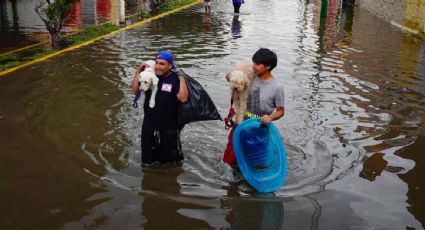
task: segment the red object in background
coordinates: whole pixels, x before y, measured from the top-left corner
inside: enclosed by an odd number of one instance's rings
[[[74,2],[71,10],[70,17],[67,19],[66,24],[69,27],[79,29],[83,28],[83,24],[81,16],[82,14],[81,3],[79,2]]]
[[[111,0],[97,0],[96,5],[96,9],[97,13],[98,21],[102,21],[102,22],[109,19],[111,15]]]

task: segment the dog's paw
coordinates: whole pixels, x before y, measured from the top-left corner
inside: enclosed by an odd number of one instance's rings
[[[150,108],[154,108],[155,104],[155,102],[149,102],[149,106]]]

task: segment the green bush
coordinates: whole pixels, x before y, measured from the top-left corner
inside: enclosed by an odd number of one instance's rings
[[[61,46],[61,48],[65,48],[74,45],[81,43],[100,36],[111,33],[112,32],[121,28],[122,27],[109,23],[105,23],[107,24],[104,24],[93,27],[86,28],[77,33],[77,34],[66,36],[62,39]]]
[[[149,11],[143,8],[142,7],[139,11],[138,15],[141,20],[148,18],[150,15]]]
[[[174,9],[181,6],[194,2],[194,0],[164,0],[159,6],[159,11],[162,12],[163,12]]]

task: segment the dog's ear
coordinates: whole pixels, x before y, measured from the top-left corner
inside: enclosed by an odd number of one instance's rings
[[[152,84],[156,86],[158,85],[159,78],[157,77],[153,77],[152,80]]]

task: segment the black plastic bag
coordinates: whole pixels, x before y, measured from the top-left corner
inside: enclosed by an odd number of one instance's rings
[[[180,68],[177,72],[179,76],[183,76],[185,78],[189,93],[189,98],[187,102],[180,104],[179,109],[178,126],[180,130],[187,124],[191,122],[197,121],[214,120],[223,120],[218,112],[216,107],[208,94],[201,85],[201,84],[194,79],[188,75]]]

